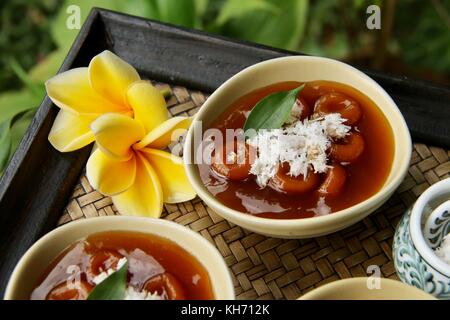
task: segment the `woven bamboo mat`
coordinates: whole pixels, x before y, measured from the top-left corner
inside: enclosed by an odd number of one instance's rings
[[[391,254],[392,239],[397,222],[403,213],[428,186],[450,175],[450,151],[421,144],[415,144],[409,173],[394,195],[377,211],[362,221],[342,231],[330,235],[312,239],[298,240],[286,240],[270,238],[247,231],[223,219],[210,209],[199,199],[176,205],[166,205],[162,218],[174,221],[195,230],[215,245],[223,256],[232,274],[238,299],[294,299],[318,286],[343,278],[362,276],[367,276],[367,267],[371,265],[379,265],[383,277],[397,279]],[[105,197],[91,187],[86,177],[82,175],[60,219],[59,225],[75,220],[98,216],[113,215],[118,214],[109,197]],[[183,87],[171,87],[173,96],[167,101],[171,115],[194,115],[207,97],[201,92],[189,90]],[[156,86],[167,87],[164,83]]]

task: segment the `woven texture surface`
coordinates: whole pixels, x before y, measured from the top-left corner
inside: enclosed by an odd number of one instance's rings
[[[270,238],[250,232],[224,220],[197,198],[192,201],[176,205],[166,205],[162,218],[174,221],[195,230],[215,245],[223,256],[231,271],[238,299],[294,299],[320,285],[343,278],[362,276],[368,276],[367,267],[373,265],[379,266],[382,276],[397,279],[391,254],[392,238],[398,221],[403,213],[428,186],[450,176],[450,151],[421,144],[415,143],[409,173],[394,195],[377,211],[362,221],[342,231],[323,237],[301,240],[286,240]],[[82,175],[60,219],[59,225],[75,220],[98,216],[113,215],[117,214],[111,200],[93,189],[84,175]],[[194,115],[207,97],[204,93],[174,86],[170,88],[173,94],[168,101],[169,110],[172,115]],[[163,84],[156,84],[161,87],[168,87]]]

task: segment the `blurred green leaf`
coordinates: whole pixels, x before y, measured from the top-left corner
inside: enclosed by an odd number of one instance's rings
[[[207,9],[209,2],[209,0],[194,0],[195,6],[195,8],[197,16],[202,17],[205,13]]]
[[[194,0],[195,5],[195,9],[196,15],[195,23],[194,27],[198,29],[204,29],[203,22],[203,18],[207,12],[208,6],[210,3],[210,1],[208,0]]]
[[[10,129],[11,145],[11,151],[10,158],[17,148],[24,135],[28,128],[34,116],[36,110],[30,110],[26,112],[21,116],[21,117],[14,121],[14,122]]]
[[[326,56],[339,59],[343,59],[347,58],[350,51],[350,42],[347,37],[345,25],[343,24],[345,14],[350,14],[350,16],[345,18],[347,20],[354,18],[353,13],[349,13],[347,9],[342,7],[342,1],[335,0],[316,2],[310,7],[307,28],[306,26],[305,36],[299,48],[301,51],[309,54],[321,56]],[[356,50],[358,39],[353,39],[352,47]],[[361,20],[361,28],[365,28],[364,21]],[[364,11],[361,15],[365,15]]]
[[[83,24],[93,7],[99,7],[117,11],[122,8],[121,2],[125,3],[128,1],[112,0],[65,0],[61,6],[59,11],[54,21],[52,22],[50,31],[53,39],[59,48],[67,52],[77,35],[79,31],[78,29],[69,29],[67,25],[67,20],[72,12],[67,12],[68,8],[73,5],[78,6],[80,14],[80,19],[81,25]]]
[[[44,95],[44,92],[40,97],[34,94],[27,90],[20,90],[22,91],[5,92],[0,95],[0,124],[27,110],[36,109],[39,105]]]
[[[0,175],[2,174],[7,163],[9,159],[11,150],[11,137],[9,129],[10,131],[9,125],[10,127],[10,120],[0,123]]]
[[[0,123],[0,176],[1,176],[8,162],[12,157],[19,144],[22,139],[34,116],[36,110],[31,110],[24,112],[21,115],[17,115],[9,118]]]
[[[193,28],[197,24],[196,20],[199,18],[196,14],[196,0],[155,0],[156,8],[158,12],[158,16],[161,21],[169,23],[176,24],[181,26]]]
[[[239,18],[249,13],[259,10],[264,11],[268,11],[273,14],[279,14],[280,12],[279,8],[275,5],[265,0],[249,0],[245,1],[239,0],[228,0],[222,7],[216,20],[216,24],[220,26],[224,24],[233,18]]]
[[[383,0],[353,0],[353,8],[357,10],[365,9],[370,5],[376,5],[381,6]]]
[[[60,49],[49,54],[48,56],[29,71],[29,77],[33,82],[43,83],[47,80],[55,75],[59,69],[63,62],[66,55],[66,53],[64,50]]]
[[[351,49],[348,42],[345,34],[339,33],[335,33],[332,38],[325,43],[318,43],[313,39],[309,38],[305,40],[301,47],[302,51],[312,55],[331,57],[338,59],[344,59],[348,57],[350,53]]]
[[[201,13],[207,4],[207,0],[130,0],[126,1],[120,0],[65,0],[51,26],[51,33],[54,40],[58,46],[65,54],[75,39],[79,31],[78,29],[69,29],[67,26],[67,20],[71,13],[66,11],[71,5],[75,5],[79,7],[81,17],[80,21],[82,26],[93,6],[112,10],[134,15],[150,18],[187,27],[193,27],[201,25],[201,19],[197,12]]]
[[[396,21],[397,24],[396,35],[400,48],[399,52],[405,62],[416,67],[422,67],[429,68],[437,72],[445,73],[450,73],[450,0],[439,0],[440,6],[436,6],[435,2],[430,6],[430,2],[412,1],[403,1],[398,3]],[[413,24],[410,23],[411,14],[407,14],[409,8],[414,5],[417,12],[420,12],[420,19],[415,19]]]
[[[116,10],[132,15],[151,18],[155,19],[156,15],[156,9],[154,5],[151,0],[129,0],[125,1],[121,0],[117,5],[118,6]]]
[[[11,58],[9,62],[10,65],[14,72],[17,76],[28,89],[29,90],[35,95],[39,95],[42,93],[42,89],[43,89],[40,85],[33,81],[17,61],[13,58]]]
[[[44,2],[36,0],[27,1],[21,0],[9,0],[7,1],[0,1],[0,71],[0,91],[13,90],[20,88],[21,84],[17,76],[13,71],[10,65],[10,59],[15,58],[20,65],[26,70],[32,68],[41,58],[45,56],[55,48],[50,35],[49,28],[50,21],[56,12],[61,2],[60,0],[46,1]]]
[[[279,14],[275,14],[271,12],[260,10],[248,13],[239,18],[233,19],[226,25],[223,31],[226,35],[263,44],[286,49],[293,50],[297,49],[304,33],[309,4],[309,0],[285,0],[283,1],[269,0],[268,1],[279,8]]]

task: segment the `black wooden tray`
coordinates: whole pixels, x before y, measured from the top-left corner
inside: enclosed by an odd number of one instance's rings
[[[284,56],[299,54],[194,31],[116,13],[101,9],[94,9],[91,13],[79,34],[61,68],[60,72],[76,67],[87,65],[92,57],[106,49],[113,51],[135,66],[144,77],[163,82],[181,85],[207,92],[211,92],[232,75],[246,67],[263,60]],[[36,240],[55,226],[90,153],[89,146],[77,152],[62,154],[53,149],[46,139],[58,110],[46,96],[32,123],[0,182],[0,296],[2,296],[12,270],[21,256]],[[450,89],[425,82],[363,70],[380,84],[392,96],[405,116],[414,140],[450,148]]]

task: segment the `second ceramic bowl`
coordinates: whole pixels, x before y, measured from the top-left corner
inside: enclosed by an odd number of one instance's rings
[[[389,279],[381,278],[379,280],[379,288],[373,287],[369,287],[368,282],[372,282],[373,279],[362,277],[358,278],[346,279],[329,283],[311,291],[299,298],[299,300],[434,300],[434,297],[412,286],[403,284],[402,282]]]
[[[310,218],[286,220],[268,219],[230,209],[219,201],[209,192],[200,179],[198,167],[194,162],[195,156],[194,130],[195,126],[191,126],[186,138],[184,150],[184,159],[188,177],[196,192],[205,203],[220,215],[231,222],[249,230],[269,236],[288,238],[304,238],[320,236],[331,233],[344,228],[361,220],[382,205],[392,194],[402,181],[408,169],[412,147],[411,138],[405,120],[394,102],[390,97],[376,82],[360,71],[344,63],[334,60],[325,58],[305,56],[294,56],[270,60],[251,66],[235,75],[218,88],[203,105],[195,117],[195,121],[202,121],[202,128],[207,128],[229,105],[240,97],[256,89],[283,81],[294,81],[305,82],[317,80],[335,81],[351,86],[368,96],[381,110],[386,117],[395,133],[394,135],[395,153],[390,173],[383,187],[375,194],[366,200],[353,206],[329,215]]]
[[[55,258],[66,248],[75,242],[92,234],[105,231],[128,231],[152,234],[171,240],[194,256],[205,268],[209,275],[215,299],[234,299],[234,288],[229,271],[222,257],[214,246],[198,234],[185,227],[172,222],[159,219],[125,216],[111,216],[107,217],[90,218],[67,224],[52,231],[39,240],[26,252],[17,265],[9,281],[5,294],[5,300],[28,299],[39,277]]]

